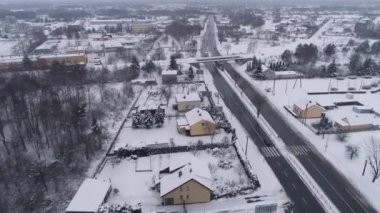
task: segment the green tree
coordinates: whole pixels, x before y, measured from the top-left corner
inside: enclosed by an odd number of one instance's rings
[[[32,69],[33,63],[30,59],[27,54],[24,54],[22,64],[23,62],[23,67],[25,70],[29,70]]]
[[[189,79],[193,80],[195,76],[194,71],[192,67],[190,67],[188,71],[188,75]]]
[[[288,66],[292,61],[292,55],[293,55],[291,51],[290,50],[286,50],[282,53],[281,58]]]
[[[336,48],[335,44],[328,44],[324,49],[324,51],[323,49],[325,55],[329,57],[330,57],[336,53]]]
[[[373,43],[371,47],[371,53],[374,54],[379,54],[380,52],[380,41],[377,41]]]
[[[170,61],[169,70],[178,70],[178,65],[176,61],[176,58],[173,54],[170,58]]]
[[[129,70],[132,74],[132,78],[137,78],[139,75],[140,71],[140,67],[139,62],[136,56],[134,56],[133,55],[131,64],[129,68],[131,70]]]
[[[361,66],[361,55],[356,53],[354,54],[350,57],[349,68],[350,74],[354,75],[358,75],[359,74],[358,72]]]
[[[364,41],[356,48],[356,52],[359,53],[363,53],[367,54],[370,53],[370,48],[369,41],[367,40],[365,41]]]
[[[337,70],[338,72],[337,67],[334,59],[333,62],[329,64],[328,69],[327,67],[327,72],[329,76],[329,77],[333,77],[337,76]]]

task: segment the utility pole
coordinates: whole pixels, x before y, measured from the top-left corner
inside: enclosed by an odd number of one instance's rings
[[[246,138],[246,143],[245,154],[247,157],[247,151],[249,138],[248,134]]]
[[[362,174],[362,176],[364,176],[367,164],[367,160],[366,159],[364,166]]]

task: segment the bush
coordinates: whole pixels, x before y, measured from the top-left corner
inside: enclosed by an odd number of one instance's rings
[[[338,141],[342,142],[346,142],[348,138],[348,134],[346,133],[339,133],[335,135],[337,136],[336,137]]]

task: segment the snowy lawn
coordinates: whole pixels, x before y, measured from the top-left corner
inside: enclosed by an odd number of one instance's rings
[[[154,184],[154,180],[159,171],[171,164],[179,164],[179,162],[188,162],[192,159],[197,159],[208,164],[213,180],[213,184],[214,192],[218,194],[224,193],[244,187],[246,185],[248,178],[243,170],[233,147],[227,149],[211,150],[169,154],[155,155],[148,157],[144,157],[137,160],[126,159],[122,160],[109,160],[102,171],[96,178],[100,178],[110,180],[113,188],[117,188],[119,191],[118,193],[112,192],[110,197],[107,203],[114,204],[128,202],[141,202],[144,212],[152,211],[157,209],[170,210],[178,208],[182,206],[161,206],[161,201],[159,193],[151,188]],[[271,196],[275,196],[284,199],[277,194],[265,194],[260,190],[253,193],[245,195],[239,195],[233,198],[225,198],[218,200],[214,200],[209,203],[201,204],[188,205],[190,212],[198,212],[200,209],[209,211],[219,209],[242,209],[249,208],[253,209],[255,204],[249,204],[245,198],[256,196],[260,196],[260,199],[264,201],[270,201]],[[146,163],[150,166],[151,171],[140,172],[136,170],[141,161]],[[219,166],[221,162],[229,162],[229,166],[223,168]],[[226,201],[230,204],[225,206]]]
[[[144,129],[146,128],[136,129],[131,128],[133,120],[129,119],[121,132],[118,138],[114,148],[116,150],[122,147],[143,147],[148,145],[166,143],[170,144],[172,140],[176,146],[187,146],[196,144],[198,141],[202,141],[204,143],[219,143],[223,142],[224,137],[231,138],[231,134],[227,134],[222,130],[218,130],[214,136],[199,136],[193,137],[178,133],[177,128],[177,122],[175,117],[166,117],[165,122],[163,126],[158,128]]]
[[[361,176],[365,161],[368,157],[368,145],[372,137],[376,139],[380,143],[380,131],[368,131],[349,133],[346,142],[341,142],[336,135],[331,135],[323,137],[315,134],[307,127],[305,126],[284,109],[284,105],[291,105],[299,99],[309,99],[317,102],[352,101],[357,101],[373,109],[378,112],[380,111],[380,100],[379,102],[380,93],[373,94],[369,91],[365,94],[355,94],[353,99],[347,99],[345,94],[313,95],[308,95],[307,92],[314,92],[318,91],[327,92],[328,88],[332,86],[337,88],[340,91],[347,91],[349,87],[355,87],[358,91],[361,85],[366,85],[374,82],[378,82],[379,78],[366,79],[362,78],[351,80],[347,78],[345,80],[327,79],[302,79],[302,88],[299,83],[295,84],[295,80],[277,80],[274,93],[264,91],[269,88],[273,91],[273,81],[256,81],[244,72],[244,66],[236,67],[244,78],[245,77],[251,84],[262,92],[294,127],[302,134],[309,139],[313,146],[335,166],[342,174],[346,176],[367,199],[380,211],[380,204],[377,199],[380,195],[380,181],[372,182],[372,175],[370,167],[368,165],[365,175]],[[375,124],[379,124],[379,117],[357,114],[351,110],[352,107],[339,107],[338,109],[326,112],[332,117],[348,115],[369,116],[373,119]],[[359,147],[359,157],[351,160],[347,157],[346,148],[349,144],[354,145]],[[375,87],[370,90],[379,89]]]

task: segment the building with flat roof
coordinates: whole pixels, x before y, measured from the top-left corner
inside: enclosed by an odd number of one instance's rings
[[[86,178],[80,187],[71,201],[65,212],[68,213],[97,213],[99,208],[106,200],[108,196],[111,191],[111,186],[110,182],[98,179]]]

